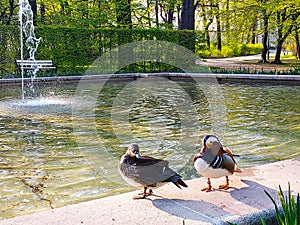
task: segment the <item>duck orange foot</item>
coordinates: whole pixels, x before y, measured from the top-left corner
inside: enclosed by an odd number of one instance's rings
[[[205,191],[208,192],[212,191],[212,188],[210,184],[209,186],[208,186],[205,188],[201,189],[201,191]]]
[[[143,199],[144,199],[149,195],[143,195],[145,194],[133,197],[134,200]]]
[[[229,188],[229,184],[223,184],[225,185],[221,185],[220,184],[219,189],[227,190]]]
[[[201,191],[205,191],[208,192],[212,191],[212,188],[211,183],[209,177],[207,182],[208,186],[207,187],[202,189]]]

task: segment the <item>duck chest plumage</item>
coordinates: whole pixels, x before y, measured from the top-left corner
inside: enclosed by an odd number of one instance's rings
[[[230,156],[226,153],[221,154],[223,155],[214,155],[212,152],[208,151],[207,153],[203,154],[199,153],[200,157],[195,160],[194,165],[197,172],[206,177],[215,178],[219,178],[223,176],[227,176],[233,174],[235,168],[235,164],[231,156]]]

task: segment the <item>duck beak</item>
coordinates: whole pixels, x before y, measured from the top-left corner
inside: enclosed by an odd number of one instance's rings
[[[138,153],[135,155],[137,159],[141,158],[141,154],[139,153]]]

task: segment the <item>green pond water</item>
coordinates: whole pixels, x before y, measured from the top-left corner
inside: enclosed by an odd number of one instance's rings
[[[109,82],[99,88],[95,98],[90,89],[93,83],[86,83],[78,89],[78,85],[58,83],[39,86],[35,93],[37,97],[20,100],[20,86],[1,86],[0,93],[0,219],[59,207],[128,191],[134,189],[126,184],[120,177],[117,170],[118,160],[131,142],[137,142],[140,146],[141,154],[148,155],[168,160],[171,167],[187,180],[199,177],[193,167],[192,160],[195,153],[200,150],[202,136],[214,132],[219,136],[223,144],[240,156],[237,160],[239,167],[243,168],[293,158],[300,156],[300,86],[221,84],[215,85],[207,84],[203,86],[196,83],[180,81],[174,82],[151,82],[147,86],[135,81],[129,82]]]

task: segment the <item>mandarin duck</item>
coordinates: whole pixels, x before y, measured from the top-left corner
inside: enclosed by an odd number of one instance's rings
[[[194,158],[194,166],[198,173],[203,176],[208,178],[207,184],[209,185],[201,190],[207,192],[212,191],[212,188],[210,178],[219,178],[225,176],[226,178],[226,182],[224,185],[220,185],[218,189],[225,189],[225,190],[229,188],[229,180],[228,176],[233,174],[235,172],[241,172],[241,170],[237,168],[236,161],[235,163],[234,157],[235,155],[227,148],[224,149],[221,143],[217,137],[213,135],[206,135],[203,140],[203,147],[200,153],[196,154]]]
[[[168,167],[169,162],[165,160],[157,159],[152,157],[146,156],[141,156],[138,144],[132,143],[128,148],[125,154],[121,158],[119,165],[119,171],[124,180],[129,184],[133,186],[140,187],[144,188],[143,192],[138,197],[134,197],[134,199],[141,199],[146,197],[152,194],[152,189],[158,187],[162,186],[168,182],[172,182],[179,188],[184,187],[188,187],[184,181],[183,181],[181,176]],[[149,192],[147,194],[147,188],[149,188]]]

